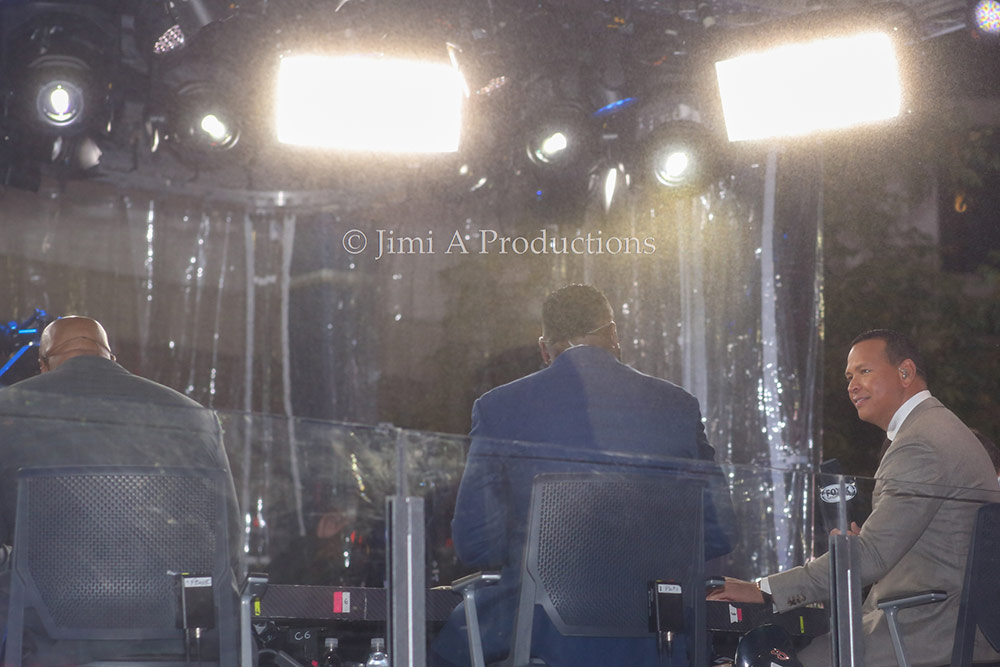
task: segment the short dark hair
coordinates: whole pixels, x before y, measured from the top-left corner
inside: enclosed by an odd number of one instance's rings
[[[566,340],[589,332],[603,324],[611,309],[610,303],[602,292],[593,286],[581,284],[572,284],[551,292],[542,304],[542,318],[544,333],[549,342]]]
[[[883,340],[886,345],[886,354],[891,364],[898,364],[907,359],[912,360],[915,365],[917,375],[926,381],[928,378],[925,366],[919,350],[914,342],[906,335],[894,330],[886,329],[873,329],[857,335],[851,343],[851,347],[865,340],[878,339]]]

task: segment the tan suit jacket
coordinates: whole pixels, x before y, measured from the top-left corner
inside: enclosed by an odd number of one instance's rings
[[[935,398],[928,398],[916,406],[904,421],[877,469],[870,516],[865,522],[857,539],[860,555],[862,587],[874,584],[862,607],[862,617],[866,667],[894,667],[896,662],[884,613],[876,607],[879,600],[923,590],[938,589],[949,593],[946,601],[900,611],[898,619],[908,659],[914,667],[944,665],[950,662],[967,555],[976,511],[982,502],[1000,502],[996,475],[987,453],[972,432]],[[829,598],[829,562],[826,554],[804,565],[767,578],[778,611]],[[830,663],[828,636],[816,640],[799,656],[806,667]],[[975,661],[1000,659],[978,633]]]

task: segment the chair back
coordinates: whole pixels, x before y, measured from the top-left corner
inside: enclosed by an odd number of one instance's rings
[[[562,635],[602,637],[650,637],[648,606],[648,585],[655,580],[671,580],[681,584],[693,664],[704,664],[705,611],[703,513],[703,483],[675,475],[605,472],[538,474],[533,483],[529,528],[512,652],[513,665],[529,663],[532,621],[536,604],[542,608]]]
[[[100,656],[100,643],[140,647],[148,640],[174,640],[182,658],[184,654],[184,632],[181,628],[179,573],[211,577],[215,646],[204,647],[222,665],[237,665],[238,613],[229,554],[225,474],[223,470],[145,466],[77,466],[23,469],[19,472],[8,630],[6,665],[20,665],[26,609],[32,609],[47,637],[53,640],[87,640]]]
[[[972,665],[977,626],[996,651],[1000,651],[1000,565],[1000,503],[990,503],[982,506],[977,512],[973,534],[968,554],[966,571],[956,628],[956,635],[951,664],[956,667]]]

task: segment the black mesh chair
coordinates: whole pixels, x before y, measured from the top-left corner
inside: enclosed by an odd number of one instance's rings
[[[534,479],[526,551],[521,576],[519,603],[508,664],[517,667],[531,664],[530,647],[535,608],[540,606],[560,633],[567,636],[650,638],[648,592],[650,582],[669,579],[682,585],[685,622],[692,665],[707,665],[704,571],[703,483],[667,475],[582,472],[541,474]],[[477,617],[468,623],[471,654],[482,661]],[[475,616],[474,593],[466,595],[467,612]],[[467,577],[454,587],[460,590],[473,586],[473,577]],[[484,583],[497,580],[494,574],[483,573]]]
[[[973,652],[977,628],[981,631],[995,650],[1000,651],[1000,556],[1000,503],[985,504],[978,510],[968,556],[951,662],[952,667],[968,667],[972,664]],[[880,601],[878,605],[886,614],[899,667],[908,667],[903,640],[897,627],[897,614],[902,609],[945,600],[948,595],[942,591],[923,591],[914,594]]]
[[[82,466],[20,470],[19,475],[5,666],[21,666],[25,625],[41,636],[37,643],[72,650],[76,662],[83,656],[94,665],[126,657],[129,665],[151,663],[161,666],[199,659],[226,667],[238,666],[239,612],[228,544],[224,471],[219,470],[128,466]],[[209,629],[195,646],[197,655],[192,658],[190,633],[182,629],[178,573],[211,577],[211,610],[197,623]],[[35,661],[44,661],[41,645]]]

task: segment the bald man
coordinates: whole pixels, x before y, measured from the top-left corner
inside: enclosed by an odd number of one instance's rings
[[[222,442],[221,428],[215,413],[174,390],[131,373],[116,363],[105,329],[92,318],[72,316],[53,321],[42,333],[39,349],[40,374],[0,390],[0,540],[9,546],[13,542],[16,504],[16,475],[20,468],[32,466],[78,465],[157,465],[230,469]],[[237,579],[242,575],[239,559],[239,513],[232,477],[225,489],[230,504],[230,540],[234,553],[233,565]],[[0,613],[6,615],[6,601],[0,601]],[[52,657],[53,665],[61,658]]]
[[[54,321],[43,330],[39,347],[39,365],[42,373],[52,371],[69,359],[80,356],[96,356],[115,362],[116,358],[111,351],[106,331],[100,323],[90,318],[77,316],[69,316]]]

